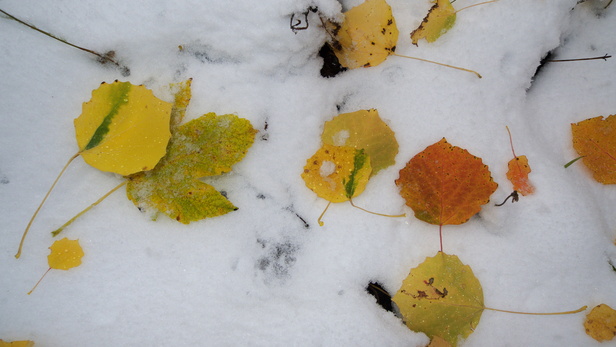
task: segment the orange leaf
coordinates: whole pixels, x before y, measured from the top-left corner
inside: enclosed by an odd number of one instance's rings
[[[481,210],[481,206],[489,201],[489,197],[496,189],[498,185],[493,181],[488,167],[482,163],[481,159],[470,154],[467,150],[451,145],[444,139],[430,146],[412,158],[400,172],[396,183],[401,189],[400,194],[406,200],[406,204],[414,210],[415,217],[428,223],[438,225],[445,225],[462,224],[475,214]]]
[[[616,115],[611,115],[605,119],[601,116],[588,119],[578,123],[572,123],[573,147],[583,157],[582,160],[591,171],[595,180],[604,184],[616,184]]]
[[[532,171],[528,163],[528,158],[524,155],[520,155],[522,156],[517,156],[510,160],[508,164],[508,171],[506,177],[512,182],[514,190],[518,191],[520,193],[525,196],[534,193],[535,187],[529,182],[528,174]]]

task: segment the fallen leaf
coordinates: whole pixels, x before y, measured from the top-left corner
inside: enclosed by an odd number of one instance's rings
[[[67,237],[54,242],[50,248],[51,252],[48,258],[48,263],[51,269],[67,270],[81,265],[81,258],[85,255],[80,245],[78,240],[69,240]]]
[[[67,270],[81,265],[81,258],[85,255],[80,245],[78,240],[69,240],[67,237],[54,242],[49,248],[51,251],[48,257],[48,261],[49,269],[47,270],[28,294],[29,295],[33,292],[46,275],[51,269]]]
[[[434,336],[431,340],[429,345],[426,347],[451,347],[452,345],[448,342],[442,338],[438,336]]]
[[[0,347],[33,347],[35,342],[27,340],[17,341],[13,341],[11,342],[0,339]]]
[[[307,187],[316,193],[320,197],[334,203],[347,201],[351,198],[360,194],[364,191],[370,177],[372,170],[369,157],[364,150],[357,149],[349,146],[336,146],[325,144],[308,160],[301,176],[304,180]]]
[[[583,156],[582,161],[591,171],[595,180],[604,184],[616,184],[616,115],[611,115],[605,119],[601,116],[588,119],[581,122],[572,124],[573,146],[580,156]]]
[[[151,91],[142,86],[135,86],[128,82],[116,82],[110,84],[102,83],[100,87],[92,92],[92,100],[83,104],[82,114],[74,120],[77,141],[80,151],[79,153],[88,164],[100,170],[126,175],[152,169],[165,154],[170,135],[169,127],[171,104],[156,98]]]
[[[449,225],[465,223],[471,217],[481,210],[481,206],[489,201],[490,196],[498,186],[492,179],[489,169],[479,158],[470,154],[467,150],[450,145],[444,137],[441,141],[429,146],[423,151],[414,156],[400,172],[396,183],[400,188],[400,194],[405,200],[407,205],[413,209],[416,218],[431,224],[440,225]]]
[[[391,129],[380,117],[376,109],[369,110],[361,110],[354,112],[341,114],[335,117],[331,120],[325,123],[322,138],[323,143],[338,146],[351,146],[357,149],[364,149],[369,157],[372,170],[372,177],[381,170],[395,164],[395,157],[398,152],[398,143],[395,137],[395,133]]]
[[[351,69],[362,67],[367,67],[379,65],[390,55],[394,53],[399,33],[390,7],[385,0],[366,0],[365,2],[344,13],[344,20],[341,26],[334,23],[328,22],[328,30],[333,36],[334,40],[332,47],[341,65]]]
[[[514,149],[511,134],[508,127],[506,127],[509,135],[511,148],[514,158],[508,162],[508,170],[506,177],[509,179],[513,186],[514,190],[525,196],[534,193],[535,187],[530,183],[528,174],[532,171],[528,163],[528,159],[525,155],[517,156]]]
[[[604,304],[600,304],[592,309],[590,313],[587,316],[584,325],[586,333],[594,339],[600,342],[612,340],[616,334],[616,311],[609,306]]]
[[[406,324],[411,330],[424,333],[431,338],[438,336],[455,346],[460,337],[465,338],[471,334],[479,322],[484,308],[482,286],[469,266],[462,263],[457,256],[439,252],[433,257],[429,257],[422,263],[411,271],[399,290],[392,299],[398,307]]]
[[[171,130],[173,135],[169,143],[167,154],[153,170],[130,175],[127,187],[127,196],[139,208],[148,210],[155,209],[184,224],[210,217],[222,215],[237,209],[231,202],[213,187],[199,180],[203,177],[219,175],[231,171],[231,166],[240,161],[254,141],[255,130],[248,120],[230,114],[218,116],[213,113],[209,113]]]
[[[455,24],[456,16],[456,12],[449,0],[433,0],[434,4],[418,28],[411,33],[411,40],[415,46],[420,39],[425,39],[429,42],[434,42],[442,35],[446,33]]]

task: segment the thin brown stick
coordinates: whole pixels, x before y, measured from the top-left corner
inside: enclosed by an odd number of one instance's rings
[[[16,253],[15,258],[19,258],[22,250],[25,239],[34,220],[41,209],[43,205],[56,185],[60,178],[66,170],[70,163],[81,154],[77,153],[71,157],[64,166],[59,174],[51,186],[47,193],[34,213],[31,218],[23,234],[18,248],[18,252]]]
[[[547,60],[547,62],[563,62],[580,61],[593,60],[597,60],[601,59],[605,61],[609,58],[610,58],[613,56],[606,54],[604,56],[592,57],[587,58],[567,59],[559,59]]]

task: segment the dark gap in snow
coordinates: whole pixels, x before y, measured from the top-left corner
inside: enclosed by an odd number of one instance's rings
[[[318,53],[321,58],[323,58],[323,65],[320,71],[321,76],[327,78],[334,77],[347,69],[341,65],[332,48],[329,43],[325,43],[321,48]]]
[[[365,289],[371,295],[375,297],[377,304],[387,311],[393,312],[391,296],[382,286],[379,282],[370,282]]]

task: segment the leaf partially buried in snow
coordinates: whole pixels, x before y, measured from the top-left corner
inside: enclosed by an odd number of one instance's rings
[[[400,172],[396,183],[400,188],[400,194],[405,200],[407,205],[413,209],[415,217],[428,223],[438,225],[463,224],[471,217],[481,210],[481,206],[489,201],[490,196],[496,189],[498,185],[493,181],[488,167],[483,163],[481,159],[470,154],[467,150],[450,145],[444,137],[441,141],[429,146],[423,151],[414,156]]]
[[[382,169],[389,167],[395,163],[395,157],[398,152],[398,143],[392,130],[380,117],[376,109],[371,109],[341,114],[335,117],[330,121],[326,122],[324,128],[322,135],[322,141],[324,143],[336,146],[351,146],[357,149],[364,149],[370,158],[370,162],[372,169],[372,176]]]
[[[587,316],[584,325],[587,334],[599,342],[612,340],[616,335],[616,311],[609,306],[604,304],[600,304],[591,310],[591,311]]]
[[[442,35],[448,31],[455,24],[456,16],[456,12],[449,0],[435,0],[434,4],[427,15],[423,20],[420,26],[411,33],[411,40],[415,46],[420,39],[425,39],[429,42],[434,42]]]
[[[455,346],[459,337],[465,338],[470,335],[478,324],[484,308],[482,286],[469,266],[462,263],[457,256],[440,252],[433,257],[429,257],[417,267],[412,269],[399,290],[392,299],[398,307],[406,324],[411,330],[424,333],[431,338],[438,336]]]
[[[83,104],[82,114],[74,120],[77,141],[81,155],[88,164],[98,169],[125,175],[152,169],[165,154],[168,141],[171,135],[169,127],[171,104],[156,98],[151,91],[142,86],[135,86],[128,82],[116,82],[110,84],[104,83],[97,89],[92,92],[92,99],[88,102]]]
[[[342,24],[328,23],[328,29],[334,40],[332,47],[341,65],[351,69],[362,67],[367,67],[379,65],[390,55],[394,53],[399,33],[390,7],[385,0],[366,0],[365,2],[344,13],[344,20]]]
[[[616,184],[616,115],[611,115],[605,119],[601,116],[588,119],[581,122],[572,124],[573,146],[580,156],[583,156],[582,161],[591,171],[595,180],[604,184]]]
[[[34,342],[29,340],[15,341],[10,342],[0,339],[0,347],[32,347],[34,346]]]
[[[168,147],[167,154],[152,171],[143,172],[130,176],[127,188],[127,196],[137,206],[146,210],[155,209],[184,224],[210,217],[222,215],[237,209],[231,202],[213,187],[199,180],[203,177],[219,175],[230,171],[232,165],[240,161],[254,141],[255,130],[248,120],[230,114],[218,116],[213,113],[209,113],[171,130],[173,134]]]
[[[370,177],[371,169],[369,156],[364,151],[348,146],[333,146],[325,143],[308,161],[301,176],[304,180],[307,187],[313,191],[320,197],[334,203],[347,201],[351,198],[360,194],[364,191]]]

